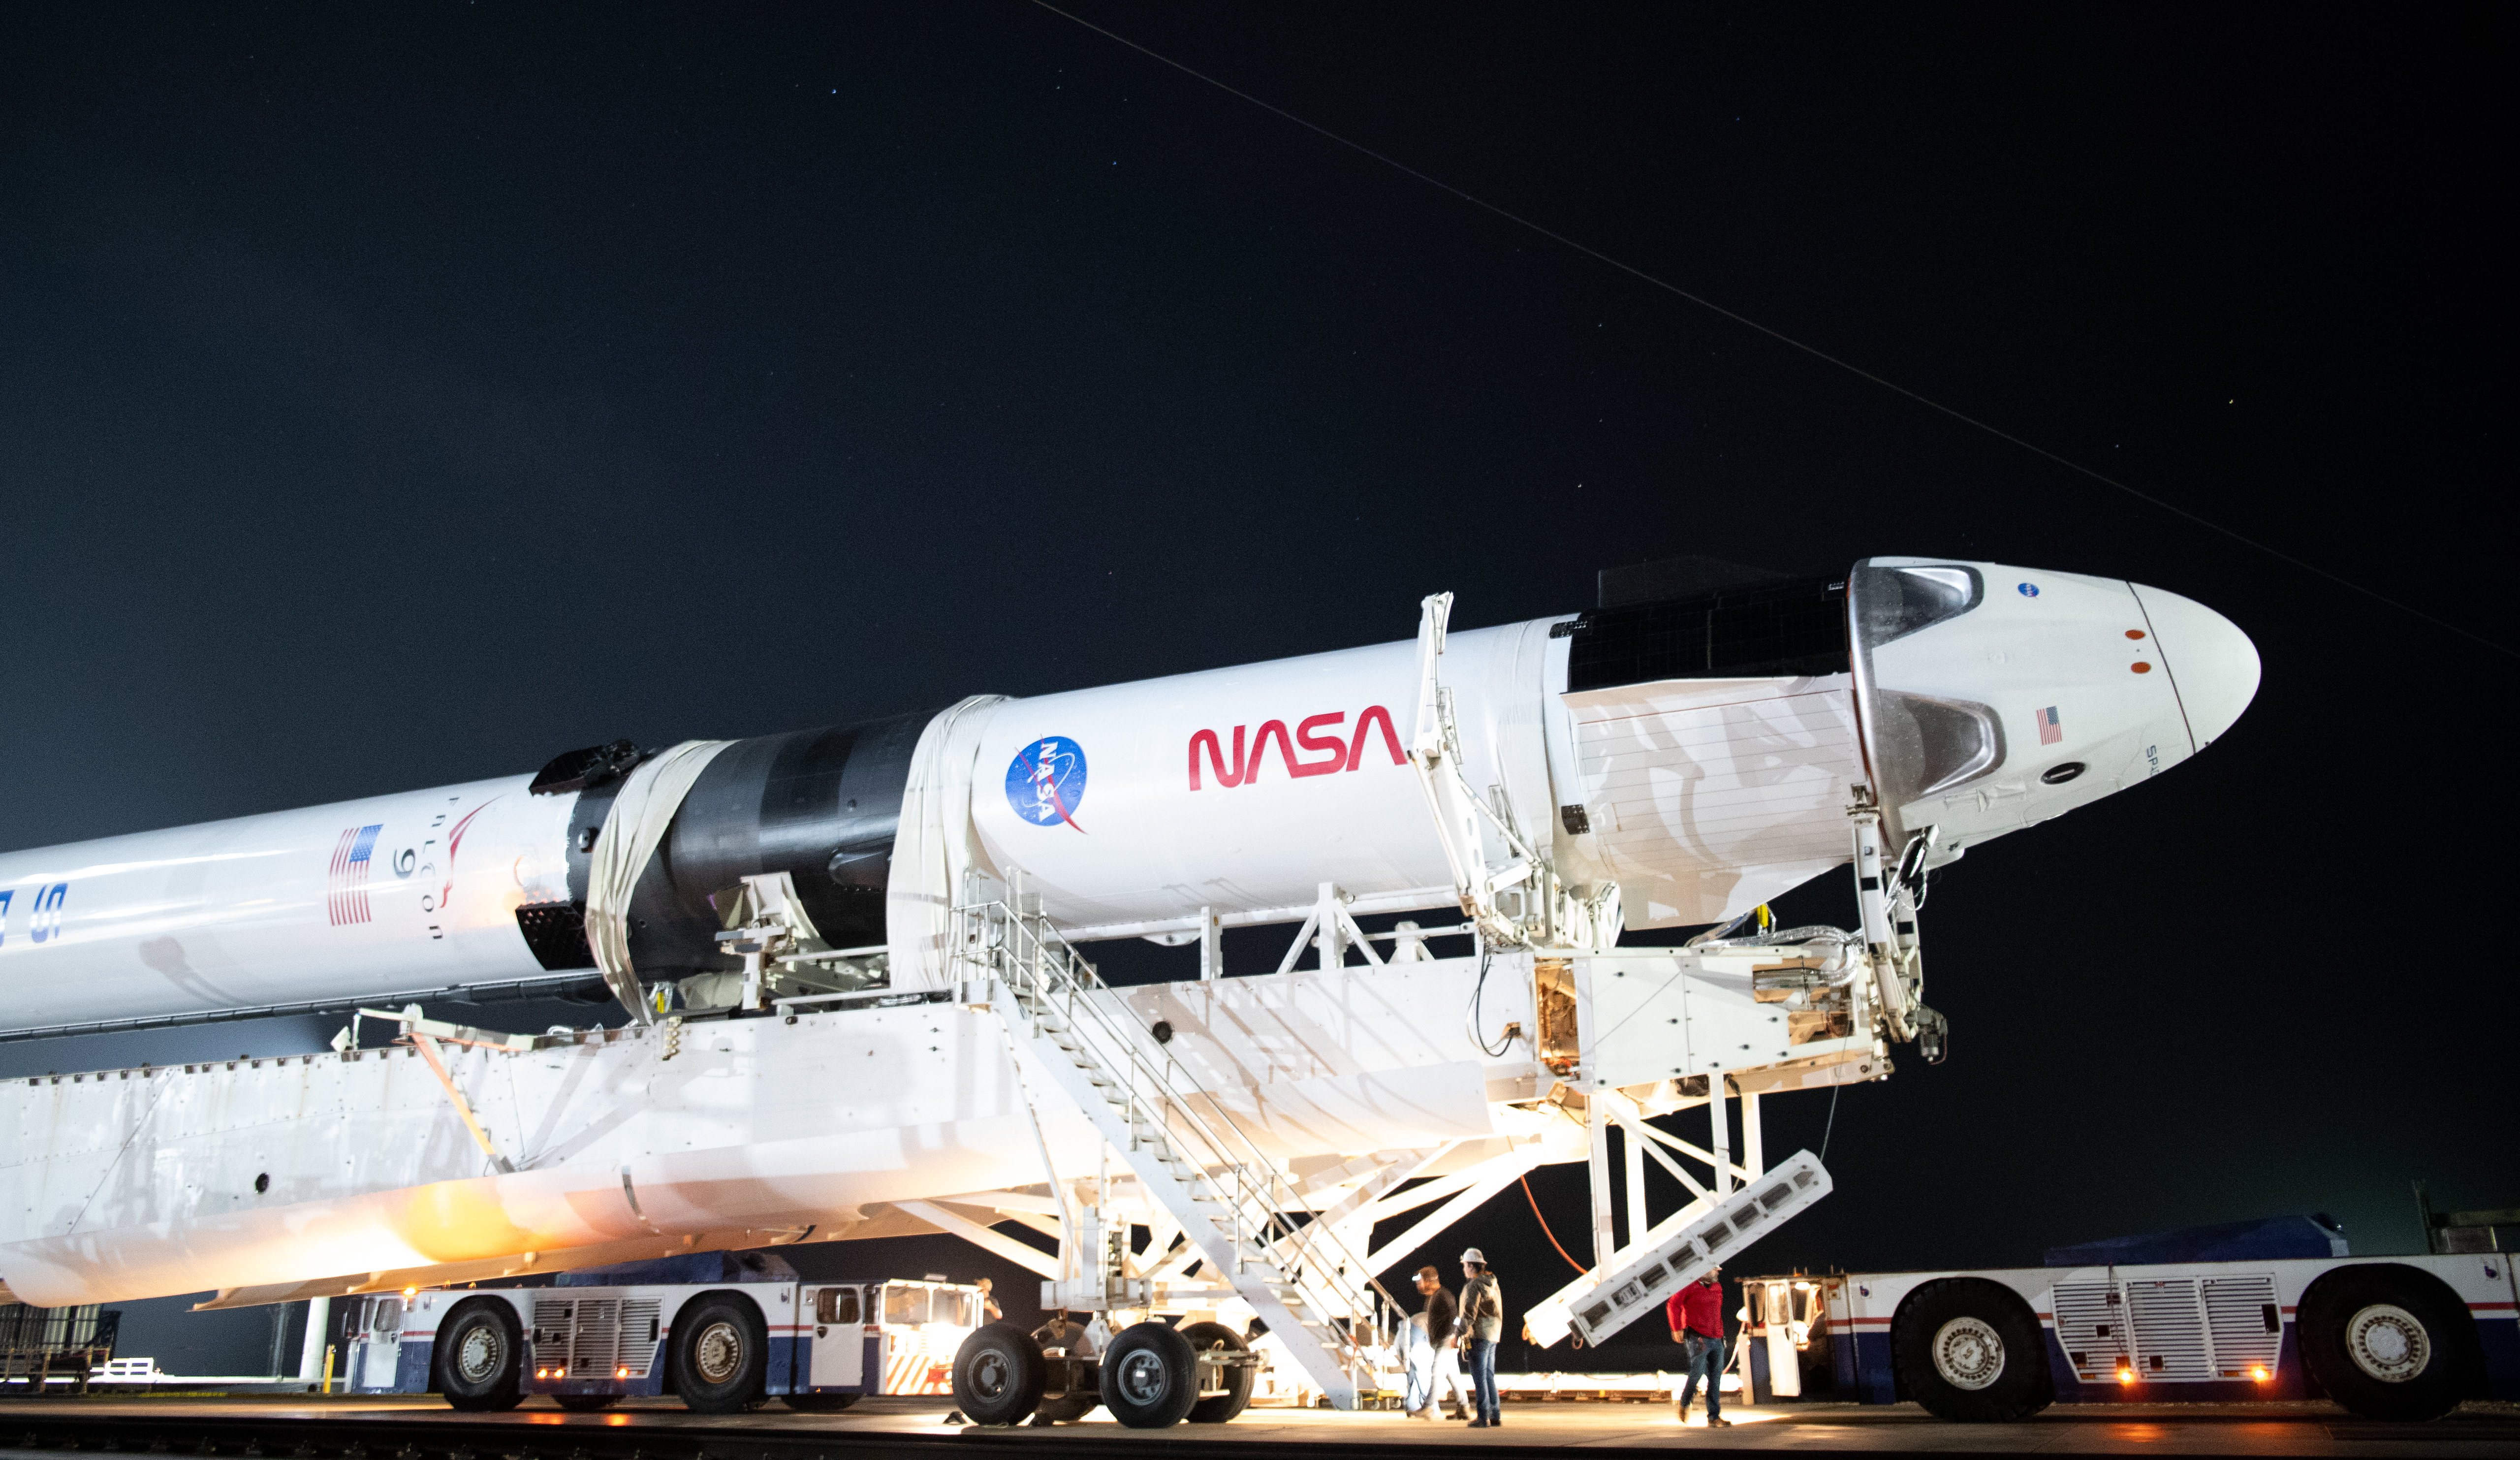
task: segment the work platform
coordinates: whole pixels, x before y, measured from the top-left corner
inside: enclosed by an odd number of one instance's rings
[[[0,1402],[0,1458],[96,1451],[385,1460],[837,1460],[856,1455],[1012,1454],[1072,1457],[1195,1455],[1250,1460],[1337,1460],[1400,1449],[1520,1455],[1642,1450],[1729,1454],[1827,1452],[2204,1456],[2427,1456],[2457,1460],[2520,1457],[2520,1405],[2474,1403],[2431,1424],[2374,1424],[2328,1404],[2056,1406],[2024,1423],[1957,1425],[1936,1421],[1912,1405],[1873,1407],[1834,1403],[1727,1407],[1735,1424],[1722,1432],[1676,1424],[1667,1404],[1580,1400],[1508,1404],[1504,1431],[1474,1432],[1454,1421],[1415,1422],[1396,1412],[1251,1408],[1230,1426],[1130,1430],[1098,1415],[1076,1424],[991,1430],[945,1425],[950,1401],[940,1398],[869,1398],[843,1414],[796,1414],[775,1407],[732,1416],[694,1416],[671,1401],[633,1401],[602,1414],[570,1414],[536,1403],[504,1414],[458,1414],[428,1398],[160,1396]]]

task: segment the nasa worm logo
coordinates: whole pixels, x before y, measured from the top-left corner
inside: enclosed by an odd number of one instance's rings
[[[1034,825],[1049,826],[1062,823],[1082,834],[1084,829],[1073,818],[1087,789],[1087,759],[1079,744],[1062,736],[1045,736],[1029,743],[1012,760],[1006,777],[1006,796],[1016,814]]]

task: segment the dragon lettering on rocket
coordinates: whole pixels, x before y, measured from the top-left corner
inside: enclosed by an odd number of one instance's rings
[[[1299,720],[1290,741],[1285,721],[1273,719],[1264,723],[1246,745],[1246,726],[1237,725],[1233,732],[1231,764],[1227,760],[1219,731],[1203,728],[1191,736],[1188,751],[1189,790],[1202,790],[1202,747],[1209,771],[1220,786],[1230,788],[1256,783],[1273,737],[1287,770],[1292,777],[1303,778],[1356,770],[1363,764],[1371,731],[1377,727],[1394,765],[1407,763],[1389,709],[1377,704],[1359,713],[1352,739],[1342,739],[1336,728],[1347,718],[1344,710],[1318,714]],[[1298,760],[1297,749],[1310,755],[1328,755],[1326,759]]]
[[[424,905],[425,910],[441,912],[451,904],[452,889],[455,876],[455,862],[465,832],[475,817],[499,798],[495,797],[464,815],[454,826],[448,840],[446,877],[434,910]]]

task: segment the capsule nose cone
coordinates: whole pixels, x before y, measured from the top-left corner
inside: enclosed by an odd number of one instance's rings
[[[2163,663],[2174,683],[2196,750],[2200,751],[2223,735],[2252,702],[2261,679],[2261,663],[2253,643],[2235,624],[2215,611],[2185,597],[2142,585],[2132,585],[2149,620]]]

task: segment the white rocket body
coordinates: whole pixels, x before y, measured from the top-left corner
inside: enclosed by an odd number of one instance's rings
[[[1470,784],[1575,886],[1616,883],[1629,928],[1711,923],[1739,913],[1847,860],[1850,788],[1873,787],[1895,831],[1938,827],[1938,859],[2158,773],[2219,736],[2254,695],[2258,660],[2238,628],[2191,600],[2115,580],[1923,559],[1874,559],[1788,603],[1801,638],[1770,655],[1768,600],[1624,608],[1451,634],[1442,662]],[[1300,919],[1331,883],[1358,913],[1451,906],[1456,899],[1442,843],[1407,754],[1418,713],[1418,649],[1406,642],[966,707],[948,737],[941,716],[735,743],[694,789],[643,882],[630,949],[640,970],[719,968],[709,901],[747,869],[790,868],[836,947],[842,924],[884,941],[883,891],[898,910],[906,877],[893,842],[968,835],[969,867],[1039,894],[1045,914],[1080,938],[1178,932],[1210,910],[1230,924]],[[62,1028],[549,978],[590,964],[572,944],[590,849],[611,795],[597,778],[556,790],[545,777],[514,777],[0,855],[0,979],[10,1030]]]
[[[565,801],[525,796],[527,777],[518,776],[0,855],[0,985],[8,989],[10,1027],[22,1027],[286,1005],[357,994],[478,984],[545,976],[518,934],[516,906],[564,896]]]

